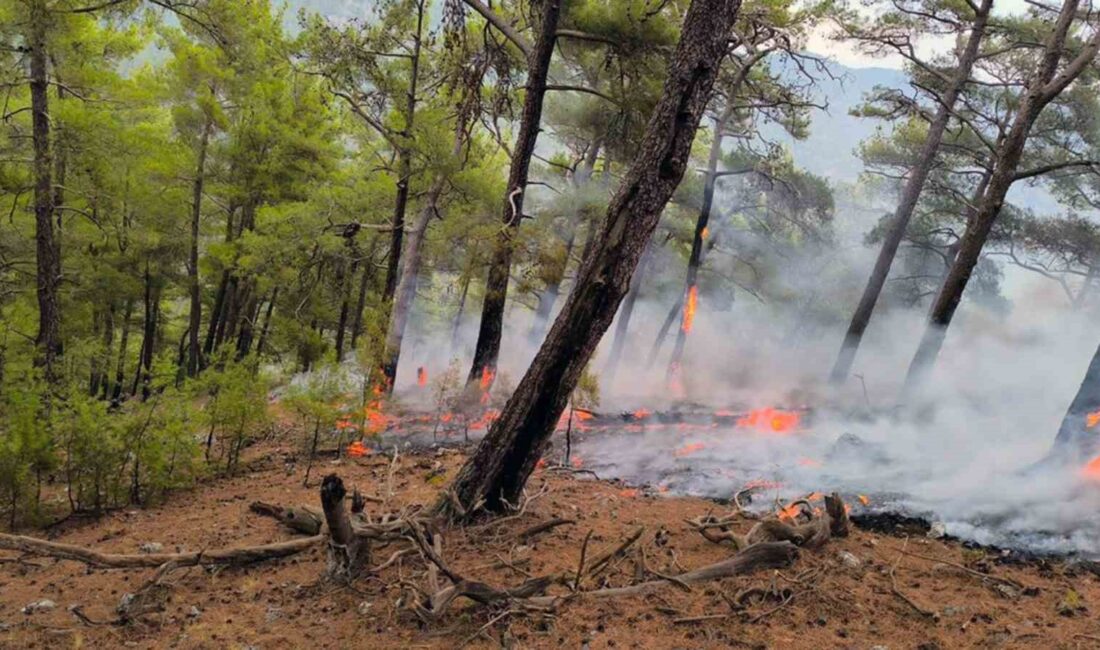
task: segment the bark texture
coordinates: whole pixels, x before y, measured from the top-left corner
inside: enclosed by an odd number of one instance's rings
[[[909,224],[937,155],[945,132],[960,94],[970,79],[973,66],[978,57],[980,44],[984,36],[993,0],[983,0],[977,9],[966,45],[958,60],[951,84],[940,99],[940,106],[931,124],[917,160],[910,170],[900,200],[884,238],[882,246],[864,291],[853,315],[837,358],[830,375],[830,383],[842,384],[848,377],[860,344]]]
[[[43,368],[47,381],[53,385],[60,380],[57,364],[62,351],[59,293],[61,274],[60,247],[55,233],[54,212],[53,164],[51,151],[48,88],[47,24],[50,18],[48,9],[42,0],[34,0],[31,4],[27,43],[29,50],[33,156],[37,291],[39,321],[36,339],[36,365]]]
[[[494,512],[518,498],[583,371],[630,286],[631,277],[666,204],[683,175],[690,158],[691,146],[727,48],[729,37],[741,0],[693,0],[686,14],[681,35],[661,97],[652,114],[636,158],[610,204],[591,258],[582,263],[576,284],[537,355],[491,429],[456,478],[438,508],[456,518],[470,517],[478,504]]]
[[[513,253],[513,240],[521,222],[529,169],[540,127],[544,96],[546,91],[549,68],[556,39],[556,32],[562,0],[544,0],[538,37],[528,57],[528,68],[523,109],[516,145],[513,152],[504,202],[501,228],[497,237],[489,268],[478,336],[468,380],[472,383],[480,381],[485,370],[495,371],[499,353],[503,327],[503,320]]]
[[[190,245],[187,271],[189,284],[190,304],[187,363],[186,368],[188,376],[193,377],[198,374],[201,364],[200,331],[201,325],[201,291],[198,268],[198,254],[202,199],[204,188],[207,151],[213,125],[208,117],[204,124],[199,143],[195,177],[193,181],[191,222],[190,227]]]
[[[1098,347],[1087,370],[1083,381],[1062,422],[1056,437],[1053,455],[1071,460],[1075,462],[1093,457],[1100,453],[1100,386],[1100,347]]]

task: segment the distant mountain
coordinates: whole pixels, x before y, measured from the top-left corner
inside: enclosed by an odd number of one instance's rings
[[[800,142],[778,132],[770,135],[789,144],[796,163],[811,172],[834,181],[853,182],[864,169],[855,152],[860,142],[873,134],[882,123],[872,119],[855,117],[849,113],[861,104],[865,95],[877,86],[899,88],[907,86],[907,77],[903,71],[884,68],[851,68],[834,63],[829,65],[835,79],[824,76],[819,80],[813,101],[827,105],[827,110],[813,110],[809,136]]]

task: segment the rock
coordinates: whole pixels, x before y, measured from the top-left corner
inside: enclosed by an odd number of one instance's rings
[[[943,610],[943,616],[950,617],[962,614],[966,612],[966,608],[962,606],[946,606]]]
[[[870,462],[878,464],[890,462],[890,457],[881,444],[869,442],[851,433],[843,433],[826,453],[826,460],[833,462],[848,460],[858,462]]]
[[[858,570],[862,568],[863,562],[858,557],[851,553],[846,551],[840,551],[837,556],[841,563],[847,568],[853,570]]]
[[[1016,589],[1006,584],[1000,583],[995,585],[994,589],[998,594],[1007,599],[1014,600],[1018,598],[1019,594]]]
[[[198,618],[201,614],[201,610],[195,606],[191,606],[188,611],[187,616],[190,618]]]
[[[281,618],[283,614],[282,610],[279,608],[274,606],[269,606],[266,610],[265,615],[265,619],[269,624]]]
[[[157,554],[163,552],[163,544],[155,542],[148,542],[140,545],[139,548],[140,552],[147,554]]]
[[[362,616],[364,616],[368,614],[373,605],[374,604],[368,601],[360,602],[357,608],[358,613]]]
[[[40,612],[49,611],[55,609],[57,605],[54,601],[48,599],[44,599],[39,601],[33,602],[21,609],[24,614],[29,615]]]
[[[929,539],[940,539],[946,536],[947,532],[945,523],[938,521],[932,523],[929,530],[926,535]]]

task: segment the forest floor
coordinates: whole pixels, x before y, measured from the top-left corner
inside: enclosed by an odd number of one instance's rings
[[[91,621],[111,621],[120,598],[149,579],[154,569],[119,570],[91,569],[78,562],[0,553],[0,648],[134,647],[141,648],[453,648],[464,647],[669,648],[1100,648],[1100,577],[1059,561],[1001,565],[995,554],[966,548],[955,542],[868,532],[854,527],[847,538],[832,539],[821,551],[803,550],[792,568],[690,586],[674,584],[645,595],[563,603],[552,616],[510,614],[462,600],[437,621],[427,626],[400,605],[401,581],[423,579],[421,558],[410,556],[349,586],[321,581],[327,563],[323,544],[288,559],[217,570],[196,567],[175,571],[164,610],[127,625],[82,623],[69,609],[77,604]],[[499,586],[517,585],[529,576],[576,572],[587,535],[589,558],[621,542],[640,527],[645,529],[632,552],[584,588],[630,583],[636,570],[666,576],[729,558],[733,550],[705,540],[683,520],[726,508],[704,499],[660,496],[578,474],[539,469],[529,485],[535,497],[521,516],[493,525],[443,531],[443,555],[450,567],[464,576]],[[270,543],[295,537],[275,520],[249,512],[250,501],[318,505],[318,480],[326,473],[337,472],[346,484],[375,495],[393,493],[389,504],[368,503],[369,513],[433,500],[463,461],[462,451],[430,451],[402,456],[393,467],[386,456],[321,461],[310,488],[302,487],[303,468],[286,462],[294,453],[292,446],[266,443],[252,449],[246,471],[236,477],[211,480],[154,508],[116,511],[95,521],[70,521],[51,530],[53,540],[114,553],[137,553],[141,544],[160,543],[166,552]],[[556,517],[573,521],[521,541],[520,533]],[[400,544],[374,550],[373,565],[382,564]],[[48,599],[55,607],[24,614],[26,605]],[[734,611],[734,599],[747,605]]]

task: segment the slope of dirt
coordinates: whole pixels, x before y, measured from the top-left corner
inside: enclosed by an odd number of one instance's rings
[[[674,584],[649,595],[564,603],[554,614],[520,613],[458,601],[441,620],[425,626],[403,605],[401,581],[424,585],[423,562],[412,554],[374,576],[347,585],[324,583],[325,551],[321,546],[292,558],[250,566],[215,570],[194,567],[172,573],[165,609],[126,626],[81,622],[69,609],[77,604],[92,621],[111,622],[119,598],[148,581],[154,570],[92,570],[77,562],[0,553],[0,648],[109,647],[164,648],[528,647],[647,648],[1100,648],[1100,578],[1062,563],[1003,566],[988,554],[945,542],[853,531],[848,538],[831,540],[820,552],[804,551],[792,568],[685,587]],[[499,523],[443,532],[443,557],[459,574],[501,587],[518,585],[530,576],[576,572],[586,535],[590,557],[619,543],[641,525],[645,533],[626,556],[582,589],[630,584],[643,567],[652,575],[671,575],[730,557],[732,550],[706,541],[682,520],[724,509],[703,499],[664,497],[566,472],[538,470],[529,488],[533,497],[522,515]],[[260,447],[247,475],[211,481],[156,508],[122,511],[56,531],[56,541],[89,546],[105,552],[135,553],[143,543],[161,543],[167,552],[267,543],[294,537],[276,522],[249,512],[252,499],[286,505],[318,503],[317,486],[302,487],[303,468],[283,463],[291,448]],[[368,503],[371,514],[432,500],[461,464],[462,453],[450,451],[401,456],[394,468],[384,456],[324,463],[312,476],[336,472],[350,485],[374,495],[394,494],[388,504]],[[519,533],[556,517],[574,521],[520,542]],[[44,598],[55,602],[54,609],[26,614],[21,609]],[[374,551],[373,564],[381,564],[401,544]],[[984,573],[1018,582],[1023,590],[981,577]],[[972,572],[905,553],[913,553],[971,568]],[[747,606],[734,612],[735,600]]]

